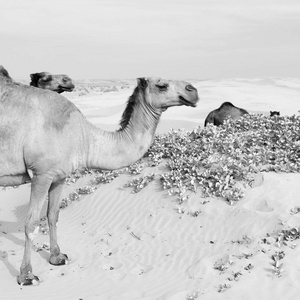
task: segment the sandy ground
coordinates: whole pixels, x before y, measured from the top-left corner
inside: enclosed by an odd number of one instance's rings
[[[40,248],[49,242],[49,236],[41,230],[35,241],[35,250],[41,250],[32,253],[33,272],[43,280],[39,286],[19,287],[16,282],[23,254],[24,236],[24,223],[30,191],[30,185],[0,191],[0,299],[122,299],[127,300],[141,299],[146,300],[243,299],[298,299],[300,291],[300,249],[299,240],[283,242],[280,233],[285,229],[299,226],[300,214],[290,212],[300,203],[300,174],[264,173],[264,181],[262,185],[248,190],[245,197],[234,206],[230,206],[221,199],[201,198],[199,194],[195,194],[181,206],[154,181],[136,195],[122,187],[134,176],[122,175],[109,184],[100,185],[95,192],[80,199],[61,211],[58,226],[59,243],[63,252],[68,254],[70,261],[68,265],[57,267],[48,264],[49,252]],[[197,108],[179,107],[169,109],[163,115],[157,131],[166,132],[173,128],[184,128],[191,131],[197,125],[203,126],[204,119],[210,111],[220,106],[221,102],[228,101],[251,112],[269,114],[269,110],[278,110],[283,115],[297,114],[300,109],[300,79],[269,79],[191,80],[201,98]],[[134,81],[114,91],[101,92],[97,90],[89,91],[82,95],[78,92],[63,94],[77,105],[92,123],[106,130],[115,130],[125,107],[125,102],[132,92]],[[92,176],[87,176],[64,188],[64,198],[79,187],[87,184]],[[280,273],[275,272],[273,255],[280,256]],[[145,169],[144,173],[164,171],[158,166],[156,170]]]

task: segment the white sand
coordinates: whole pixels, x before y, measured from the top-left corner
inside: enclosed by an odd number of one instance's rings
[[[299,226],[300,214],[291,214],[290,210],[299,205],[300,185],[300,174],[285,174],[265,173],[263,184],[247,191],[246,196],[234,206],[230,206],[221,199],[203,198],[196,194],[179,207],[178,203],[161,188],[156,180],[137,194],[131,194],[129,189],[120,189],[132,176],[122,175],[111,183],[101,185],[93,194],[81,197],[80,201],[72,203],[69,207],[61,211],[58,226],[59,243],[63,253],[69,254],[70,265],[56,267],[48,264],[49,254],[46,250],[32,253],[33,272],[43,280],[38,287],[19,287],[16,282],[23,254],[24,234],[24,223],[31,185],[0,191],[0,299],[120,299],[124,300],[145,299],[179,299],[298,299],[300,291],[300,249],[299,240],[284,245],[276,242],[276,232],[284,228]],[[164,113],[157,132],[166,132],[171,128],[184,128],[191,131],[199,123],[202,127],[206,115],[226,100],[251,112],[269,113],[270,110],[280,110],[282,115],[296,114],[300,107],[300,79],[235,79],[214,81],[191,81],[198,89],[200,100],[197,108],[180,107],[172,108]],[[84,96],[66,94],[83,112],[91,122],[104,129],[115,130],[133,86],[115,92],[88,94]],[[277,277],[274,273],[272,254],[284,250],[282,277]],[[65,188],[64,197],[80,186],[86,185],[90,178],[86,177]],[[36,247],[49,242],[49,236],[40,232],[35,241]],[[225,268],[223,272],[214,269],[215,263],[221,260]],[[218,292],[219,286],[225,284],[230,287]],[[227,280],[237,274],[238,280]],[[196,211],[200,212],[196,218],[191,215]],[[143,172],[153,172],[151,168]],[[155,172],[161,172],[158,166]]]

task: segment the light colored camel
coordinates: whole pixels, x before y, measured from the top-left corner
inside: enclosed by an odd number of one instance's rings
[[[50,234],[50,263],[54,265],[61,265],[67,262],[68,257],[61,253],[57,241],[56,225],[58,218],[61,193],[66,177],[75,170],[81,168],[98,168],[110,170],[117,169],[130,165],[142,157],[151,145],[160,116],[168,107],[185,105],[195,107],[198,100],[197,90],[187,82],[179,81],[171,81],[154,78],[141,78],[137,80],[137,86],[129,99],[120,123],[120,129],[115,132],[107,132],[100,129],[89,122],[74,104],[58,94],[48,91],[20,85],[4,80],[0,77],[0,186],[14,186],[31,182],[31,191],[29,207],[25,223],[25,248],[19,276],[17,282],[22,285],[28,285],[38,282],[39,278],[32,273],[31,258],[31,251],[33,240],[39,229],[40,211],[49,194],[47,214]],[[32,180],[28,174],[28,170],[32,171]]]
[[[30,74],[31,80],[30,85],[39,88],[51,90],[58,93],[61,93],[65,91],[71,92],[74,88],[75,87],[71,79],[66,75],[62,74],[54,75],[47,72],[39,72],[41,73],[36,73]]]
[[[224,102],[219,108],[210,112],[205,120],[204,126],[207,126],[208,123],[212,124],[216,126],[222,125],[226,119],[230,118],[234,120],[238,119],[243,115],[248,113],[245,109],[239,108],[235,106],[230,102]]]

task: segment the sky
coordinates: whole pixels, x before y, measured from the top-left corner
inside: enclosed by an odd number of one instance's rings
[[[56,74],[67,74],[74,79],[131,79],[144,76],[155,76],[171,79],[217,79],[242,77],[246,78],[267,77],[300,77],[300,0],[138,0],[7,0],[0,3],[0,62],[8,71],[12,78],[28,78],[31,73],[46,71]]]

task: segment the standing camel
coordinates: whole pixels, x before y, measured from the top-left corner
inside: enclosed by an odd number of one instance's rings
[[[109,170],[117,169],[130,165],[142,157],[151,145],[161,115],[168,107],[185,105],[195,107],[198,100],[198,94],[196,88],[184,81],[172,81],[155,78],[141,78],[137,80],[137,86],[129,99],[120,123],[120,129],[114,133],[101,130],[88,121],[74,104],[58,94],[28,86],[22,86],[2,80],[0,75],[0,186],[15,186],[31,182],[31,190],[29,206],[25,223],[25,245],[24,254],[17,282],[22,285],[29,285],[39,283],[39,278],[32,273],[31,258],[31,251],[33,240],[39,229],[40,213],[46,198],[48,202],[47,214],[50,236],[50,263],[54,265],[64,265],[69,258],[60,251],[57,241],[57,232],[56,225],[59,213],[60,197],[66,177],[78,168],[99,168]],[[32,178],[28,175],[28,170],[32,171]]]
[[[248,113],[245,109],[239,108],[235,106],[230,102],[224,102],[219,108],[210,112],[205,120],[204,126],[206,127],[208,123],[210,123],[217,126],[222,125],[226,119],[231,118],[234,120],[238,119],[243,115]]]
[[[71,79],[71,78],[64,74],[54,75],[47,72],[39,72],[41,73],[36,73],[30,74],[31,80],[30,85],[38,88],[51,90],[55,92],[60,93],[65,92],[63,91],[71,92],[74,88],[75,87]]]

